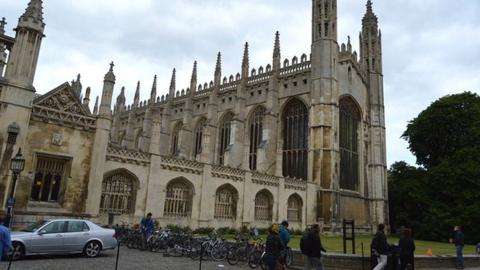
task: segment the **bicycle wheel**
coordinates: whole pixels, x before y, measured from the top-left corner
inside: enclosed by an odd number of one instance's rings
[[[238,255],[239,249],[229,249],[229,250],[226,257],[227,262],[231,265],[235,265],[238,264],[239,260],[239,256]]]
[[[259,264],[259,256],[260,256],[257,251],[252,251],[254,252],[251,252],[248,258],[248,266],[253,269],[257,268]]]

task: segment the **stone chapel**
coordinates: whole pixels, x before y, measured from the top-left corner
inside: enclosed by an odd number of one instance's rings
[[[361,23],[359,53],[353,51],[351,42],[339,43],[338,36],[337,0],[312,0],[312,32],[311,52],[282,61],[279,32],[275,34],[271,63],[253,69],[249,63],[249,44],[245,43],[240,73],[224,77],[220,52],[212,79],[209,83],[200,84],[195,61],[189,85],[183,90],[179,89],[174,68],[167,96],[158,96],[155,75],[149,100],[140,100],[140,83],[137,87],[133,103],[126,103],[125,88],[116,86],[113,62],[105,75],[102,94],[90,111],[90,88],[83,89],[80,79],[60,84],[52,90],[34,88],[34,78],[45,28],[42,0],[30,0],[25,11],[19,18],[14,38],[5,34],[5,19],[0,24],[0,201],[4,206],[13,184],[9,161],[20,149],[27,163],[15,186],[15,225],[21,226],[37,219],[67,217],[87,218],[103,224],[138,222],[149,211],[162,225],[173,224],[192,227],[231,227],[250,226],[265,227],[274,222],[288,220],[292,227],[300,229],[312,223],[322,223],[325,229],[338,230],[343,219],[354,219],[357,227],[371,231],[376,224],[386,222],[388,217],[387,176],[382,60],[382,38],[371,0],[367,1],[365,14]]]

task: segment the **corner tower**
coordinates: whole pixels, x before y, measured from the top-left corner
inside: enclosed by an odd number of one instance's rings
[[[308,180],[317,186],[317,193],[308,196],[313,199],[307,204],[314,206],[307,210],[307,216],[321,220],[326,224],[334,223],[339,212],[334,206],[337,199],[338,181],[337,162],[339,153],[336,132],[338,128],[338,103],[339,89],[337,75],[337,66],[339,50],[337,39],[337,0],[312,0],[312,25],[311,88],[310,131],[309,147],[311,150],[309,154],[309,170]]]
[[[10,53],[5,76],[8,81],[19,86],[33,90],[33,82],[37,65],[44,30],[45,24],[43,21],[43,11],[42,0],[31,0],[28,5],[23,15],[19,18],[17,27],[14,29],[16,32],[15,42]]]
[[[371,0],[367,0],[366,12],[362,20],[362,31],[360,35],[361,67],[367,75],[367,84],[369,92],[369,99],[370,107],[369,116],[371,124],[369,132],[370,134],[369,160],[370,188],[368,195],[371,202],[370,206],[371,218],[375,223],[387,223],[388,219],[388,210],[387,203],[388,199],[387,184],[386,137],[383,80],[382,53],[382,41],[381,32],[378,26],[378,19],[373,10],[373,5]]]

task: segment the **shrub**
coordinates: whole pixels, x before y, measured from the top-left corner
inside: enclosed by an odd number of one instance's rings
[[[196,229],[192,232],[195,234],[208,235],[212,233],[215,229],[210,227],[200,227]]]

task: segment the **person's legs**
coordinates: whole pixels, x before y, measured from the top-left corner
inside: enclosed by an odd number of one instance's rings
[[[463,269],[464,267],[463,251],[464,247],[462,246],[456,246],[457,260],[457,266],[459,269]]]
[[[308,259],[310,260],[310,268],[308,269],[323,270],[323,265],[321,261],[321,258],[313,257]]]
[[[310,258],[308,256],[304,256],[305,263],[304,264],[304,270],[310,270],[312,267]]]
[[[405,270],[408,262],[408,258],[407,260],[408,257],[405,255],[400,255],[400,268],[401,270]]]
[[[275,270],[277,262],[278,262],[276,258],[273,256],[269,255],[265,255],[264,260],[265,263],[267,267],[267,270]]]
[[[378,263],[373,270],[383,270],[387,264],[388,257],[386,256],[388,255],[380,255],[378,259]]]

